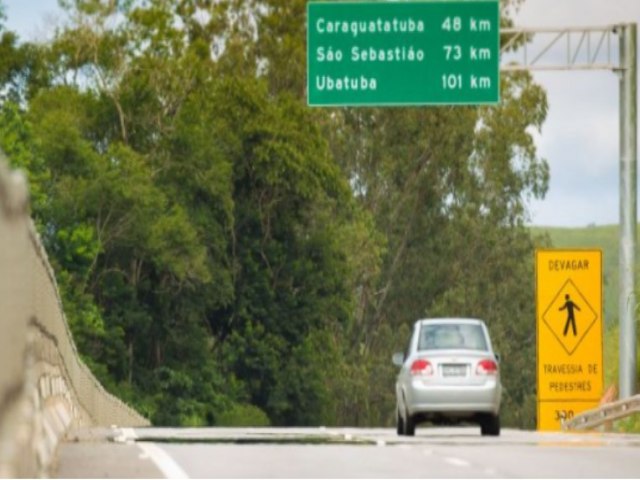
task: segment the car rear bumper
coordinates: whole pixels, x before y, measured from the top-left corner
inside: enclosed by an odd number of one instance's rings
[[[439,385],[426,385],[419,381],[414,381],[406,395],[407,408],[410,414],[435,412],[448,413],[466,413],[470,414],[483,412],[497,414],[500,408],[501,394],[501,385],[495,381],[489,381],[484,384],[471,386]]]

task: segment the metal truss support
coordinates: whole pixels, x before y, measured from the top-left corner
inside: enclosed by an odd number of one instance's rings
[[[503,40],[501,50],[501,72],[528,71],[609,70],[620,74],[620,181],[619,270],[620,277],[619,304],[619,386],[620,398],[625,399],[634,395],[636,388],[636,321],[635,264],[637,220],[637,24],[623,24],[598,27],[544,29],[502,29]],[[618,36],[619,46],[616,53],[613,48],[614,34]],[[534,41],[538,36],[547,37],[545,42]]]
[[[614,38],[622,26],[612,25],[603,27],[561,28],[525,28],[501,29],[501,36],[505,39],[501,48],[502,60],[508,59],[501,66],[501,71],[578,70],[614,70],[618,69],[618,63],[614,57],[615,52],[612,46]]]

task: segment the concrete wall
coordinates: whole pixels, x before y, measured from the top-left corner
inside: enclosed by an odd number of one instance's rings
[[[58,443],[72,426],[149,426],[148,420],[113,396],[107,393],[79,358],[64,315],[54,275],[38,235],[28,214],[28,187],[23,175],[9,170],[6,160],[0,152],[0,477],[46,477]]]

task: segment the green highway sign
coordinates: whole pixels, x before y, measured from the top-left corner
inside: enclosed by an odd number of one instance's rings
[[[491,104],[499,102],[499,0],[457,0],[453,1],[357,2],[310,2],[307,6],[307,93],[309,106],[372,106],[470,104]]]

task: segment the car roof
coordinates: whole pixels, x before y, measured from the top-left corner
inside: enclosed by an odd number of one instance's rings
[[[452,317],[444,317],[440,318],[428,318],[417,320],[415,324],[436,324],[457,323],[474,324],[479,325],[485,323],[481,320],[476,318]]]

